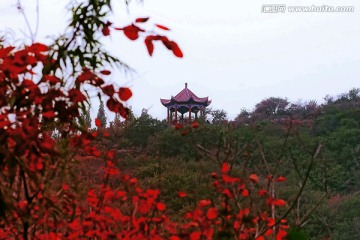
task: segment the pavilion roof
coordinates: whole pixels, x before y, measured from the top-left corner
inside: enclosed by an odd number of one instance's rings
[[[165,106],[167,106],[171,104],[182,103],[190,103],[190,102],[194,103],[198,103],[206,106],[210,105],[211,102],[212,101],[207,98],[209,97],[203,97],[201,98],[197,96],[187,87],[187,83],[185,83],[185,88],[174,97],[172,95],[171,99],[160,99],[161,103]]]

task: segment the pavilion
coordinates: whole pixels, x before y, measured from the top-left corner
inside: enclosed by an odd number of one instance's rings
[[[188,87],[186,82],[185,84],[185,88],[174,97],[172,95],[170,99],[160,99],[161,103],[167,108],[167,119],[168,123],[173,123],[189,121],[190,123],[193,119],[197,120],[199,116],[201,119],[205,114],[205,108],[211,104],[211,100],[208,99],[208,97],[198,98]],[[178,120],[178,113],[182,114]],[[187,113],[187,117],[183,115]]]

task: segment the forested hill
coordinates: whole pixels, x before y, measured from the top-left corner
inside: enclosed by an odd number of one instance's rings
[[[155,119],[145,112],[139,117],[131,116],[127,121],[121,122],[118,118],[110,124],[110,137],[99,139],[98,146],[115,149],[121,152],[124,159],[119,164],[120,168],[135,175],[145,187],[158,187],[164,194],[164,198],[169,204],[174,218],[179,218],[196,200],[191,200],[187,204],[181,203],[170,194],[177,191],[186,191],[196,199],[204,199],[211,196],[207,179],[220,161],[228,161],[234,165],[235,173],[240,175],[256,172],[265,177],[270,173],[277,176],[286,176],[287,180],[285,185],[279,186],[278,194],[292,203],[299,191],[304,180],[309,177],[301,196],[297,201],[297,206],[291,213],[292,226],[296,226],[296,231],[303,233],[305,239],[360,239],[360,233],[353,232],[360,227],[360,89],[353,89],[348,92],[335,97],[325,97],[325,103],[320,105],[313,101],[292,103],[285,99],[272,97],[265,99],[256,105],[253,111],[242,110],[234,120],[229,121],[224,110],[209,110],[206,119],[199,119],[197,124],[183,123],[174,127],[169,126],[166,122]]]

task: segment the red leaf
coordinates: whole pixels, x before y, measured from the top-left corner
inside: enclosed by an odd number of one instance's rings
[[[110,75],[111,73],[111,71],[107,70],[104,70],[100,71],[101,74],[106,75]]]
[[[182,124],[178,123],[175,124],[175,129],[181,129],[182,128]]]
[[[3,58],[7,56],[15,47],[9,46],[11,47],[1,48],[0,51],[0,58]]]
[[[183,54],[176,42],[172,41],[170,41],[166,36],[154,35],[150,35],[152,36],[147,36],[145,40],[145,43],[148,49],[150,56],[152,55],[154,47],[152,41],[159,40],[161,40],[166,48],[173,51],[174,55],[180,58],[184,57],[183,56]]]
[[[149,55],[152,56],[154,48],[154,46],[152,42],[152,38],[148,36],[147,38],[146,36],[145,43],[145,44],[147,48]]]
[[[258,176],[255,174],[250,174],[249,179],[255,183],[258,183]]]
[[[99,127],[101,126],[101,122],[97,117],[95,120],[95,124],[98,128]]]
[[[133,24],[131,25],[130,25],[122,29],[124,33],[130,40],[134,40],[138,39],[139,35],[139,32],[144,32],[144,30],[142,30],[142,29],[138,27]],[[117,28],[116,28],[118,30],[122,30]]]
[[[259,190],[258,193],[259,196],[266,196],[268,194],[267,190],[261,189],[263,190]]]
[[[45,75],[44,78],[45,79],[52,85],[54,85],[61,82],[61,80],[55,76],[51,75]]]
[[[120,114],[120,116],[126,119],[127,118],[129,113],[129,109],[125,108],[122,103],[118,102],[118,100],[111,98],[107,101],[107,106],[109,110]]]
[[[169,31],[170,29],[169,28],[159,24],[156,24],[154,25],[163,30]]]
[[[170,41],[167,37],[163,36],[162,35],[161,40],[166,48],[168,48],[168,49],[173,51],[174,55],[180,58],[184,57],[183,56],[183,54],[181,50],[177,44],[176,42],[172,41]]]
[[[7,144],[9,149],[14,149],[14,147],[15,147],[17,143],[11,138],[8,138],[7,140]]]
[[[190,234],[190,239],[193,240],[197,240],[201,239],[201,232],[194,232]]]
[[[44,118],[51,119],[55,117],[56,116],[54,112],[53,111],[50,111],[42,113],[42,115]]]
[[[109,100],[108,98],[107,105],[107,106],[109,110],[115,112],[119,112],[123,106],[118,100],[111,98]]]
[[[170,40],[165,36],[158,36],[161,38],[158,40],[161,40],[166,48],[170,50],[172,50],[172,45]]]
[[[111,97],[114,95],[115,91],[115,90],[113,86],[114,85],[109,85],[102,87],[103,92],[107,95]]]
[[[69,92],[69,97],[71,101],[75,103],[82,102],[86,100],[86,98],[82,93],[80,90],[76,89],[71,89]]]
[[[111,22],[107,21],[107,22],[102,29],[102,32],[104,36],[106,36],[110,35],[110,30],[109,26],[113,25],[112,24]]]
[[[36,169],[38,170],[42,170],[43,169],[43,165],[41,160],[38,160],[37,164],[36,162]]]
[[[191,126],[193,127],[191,128],[198,128],[199,127],[199,123],[197,121],[193,121],[195,122],[192,122]]]
[[[286,205],[286,202],[282,199],[275,199],[272,201],[272,205],[277,206],[282,206]]]
[[[109,152],[108,150],[107,155],[109,159],[113,159],[115,155],[115,151],[113,150],[110,151]]]
[[[54,139],[53,139],[46,134],[43,137],[42,141],[41,142],[41,147],[44,151],[48,151],[53,152],[54,150],[55,143]]]
[[[225,173],[229,171],[230,169],[230,167],[228,163],[226,162],[225,161],[222,165],[222,171],[221,169],[222,173]]]
[[[240,180],[241,179],[231,177],[225,174],[223,174],[222,177],[225,183],[235,183],[235,182]]]
[[[276,235],[276,240],[282,240],[283,239],[287,236],[287,232],[284,230],[280,228],[277,234]]]
[[[281,176],[277,178],[276,179],[277,182],[282,182],[286,181],[286,177],[282,176]]]
[[[102,28],[102,34],[105,36],[109,36],[110,34],[110,28],[107,26],[106,26]]]
[[[39,43],[36,43],[32,44],[29,48],[29,50],[37,52],[45,52],[49,50],[49,47],[46,45]]]
[[[180,191],[179,193],[178,191],[178,196],[181,198],[183,198],[187,196],[188,195],[184,192]]]
[[[138,18],[134,21],[137,23],[143,23],[148,21],[149,19],[149,17],[146,17],[142,18]]]
[[[276,222],[274,218],[269,218],[267,219],[268,221],[268,226],[270,227],[274,226]]]
[[[189,129],[184,129],[181,133],[182,137],[183,136],[187,135],[190,131]]]
[[[229,198],[232,198],[233,196],[233,195],[230,191],[229,189],[224,189],[226,190],[222,191],[222,194]]]
[[[247,189],[243,189],[242,194],[243,197],[245,197],[249,196],[249,191]]]
[[[75,83],[77,84],[84,83],[82,82],[93,80],[96,76],[93,72],[88,69],[85,69],[77,78]]]
[[[28,205],[28,202],[25,200],[23,200],[19,202],[19,207],[23,209],[24,208]]]
[[[181,50],[177,44],[178,43],[176,43],[172,41],[171,42],[172,46],[172,50],[175,56],[178,56],[176,57],[182,58],[183,56],[183,54]]]
[[[211,201],[209,200],[200,200],[198,204],[198,207],[201,208],[207,206],[211,204]]]
[[[208,219],[212,220],[216,218],[217,218],[218,214],[217,208],[209,208],[206,215]]]
[[[10,124],[12,124],[8,121],[0,121],[0,128],[2,128],[6,127]]]
[[[114,167],[114,163],[110,161],[107,161],[108,169],[107,167],[106,173],[110,175],[116,175],[120,173],[119,169],[117,169]]]
[[[121,100],[123,101],[127,101],[132,95],[132,93],[130,89],[128,88],[120,88],[118,94]]]
[[[69,189],[69,186],[65,184],[63,184],[62,187],[63,190],[66,191]]]
[[[157,203],[157,209],[160,211],[164,211],[166,208],[165,204],[161,202]]]

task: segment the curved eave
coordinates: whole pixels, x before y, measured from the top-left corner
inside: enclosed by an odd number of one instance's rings
[[[205,103],[209,101],[208,98],[208,97],[201,98],[197,97],[196,98],[192,98],[194,102]]]
[[[160,100],[162,104],[162,105],[167,106],[171,103],[171,100],[165,99],[160,99]]]
[[[174,105],[185,105],[185,106],[189,104],[195,104],[202,105],[206,107],[210,105],[212,101],[210,99],[209,101],[207,97],[199,100],[201,100],[202,101],[197,101],[191,98],[187,101],[176,101],[174,98],[170,99],[160,99],[161,102],[163,106],[168,107]]]

